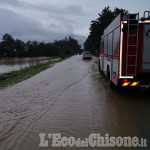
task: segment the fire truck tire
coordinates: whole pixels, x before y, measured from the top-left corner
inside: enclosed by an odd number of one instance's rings
[[[107,71],[107,77],[108,85],[110,88],[114,88],[114,84],[113,83],[110,79],[110,70],[108,66]]]
[[[98,68],[101,75],[103,72],[100,67],[100,61],[99,59],[99,63]]]

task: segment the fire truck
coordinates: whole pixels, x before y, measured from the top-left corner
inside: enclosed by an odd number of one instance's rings
[[[139,13],[133,14],[124,14],[122,13],[118,15],[104,31],[104,33],[101,38],[100,45],[99,67],[99,71],[107,76],[109,88],[110,87],[122,85],[120,86],[146,86],[150,87],[150,11],[146,11],[145,10],[143,18],[139,18]]]

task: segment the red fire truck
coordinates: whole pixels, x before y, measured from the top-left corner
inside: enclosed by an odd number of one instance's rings
[[[119,14],[112,22],[104,31],[104,33],[101,38],[100,50],[99,65],[99,71],[104,73],[107,77],[109,86],[111,87],[114,85],[119,86],[117,85],[128,86],[149,86],[150,84],[150,11],[145,11],[143,17],[139,19],[139,13],[135,14]]]

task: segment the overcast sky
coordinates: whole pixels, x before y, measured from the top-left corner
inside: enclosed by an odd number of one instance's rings
[[[141,16],[145,10],[150,10],[150,0],[0,0],[0,37],[5,33],[10,33],[13,37],[22,39],[26,41],[27,40],[50,41],[62,39],[66,36],[71,35],[77,35],[87,37],[89,33],[90,22],[98,17],[98,13],[100,13],[105,6],[110,6],[113,10],[115,7],[127,9],[130,13],[140,12]]]

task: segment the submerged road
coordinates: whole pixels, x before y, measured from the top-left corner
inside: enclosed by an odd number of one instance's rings
[[[93,148],[89,147],[85,148],[68,148],[70,147],[62,148],[52,148],[50,139],[48,148],[39,148],[40,140],[39,133],[46,133],[46,135],[50,133],[61,133],[62,136],[79,138],[83,139],[88,137],[92,133],[99,133],[103,136],[107,133],[111,136],[119,136],[123,137],[128,136],[136,136],[139,138],[146,138],[147,140],[148,148],[139,148],[140,149],[150,149],[150,95],[146,89],[108,89],[106,78],[98,72],[97,62],[98,62],[97,58],[93,57],[93,60],[82,60],[82,56],[74,56],[60,63],[54,65],[53,67],[46,70],[27,80],[19,83],[13,86],[0,91],[0,150],[46,150],[55,149],[59,150],[76,149],[98,150],[109,149],[107,150],[116,149],[128,149],[133,150],[138,148]]]

